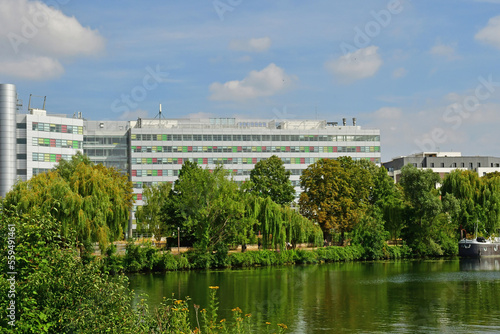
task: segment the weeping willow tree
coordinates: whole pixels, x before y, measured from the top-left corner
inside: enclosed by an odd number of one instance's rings
[[[448,210],[457,227],[461,226],[461,228],[466,230],[470,233],[474,232],[477,226],[478,233],[488,235],[498,232],[498,228],[500,228],[500,177],[494,174],[481,177],[480,178],[476,172],[470,171],[454,170],[445,179],[441,188],[442,197],[444,203],[451,203],[456,202],[457,210]]]
[[[291,207],[282,206],[274,202],[269,198],[254,197],[248,202],[247,213],[253,217],[257,222],[255,228],[262,234],[262,243],[264,248],[285,249],[286,242],[290,242],[294,246],[299,243],[310,242],[316,245],[320,245],[323,239],[323,233],[320,227],[301,215]]]
[[[65,172],[63,177],[57,170],[36,176],[25,182],[18,182],[6,196],[4,200],[3,206],[18,214],[30,214],[39,209],[51,215],[60,222],[61,235],[68,236],[70,230],[75,230],[78,243],[88,246],[92,243],[99,242],[100,249],[104,250],[108,243],[120,239],[128,221],[129,213],[132,203],[132,186],[126,177],[114,169],[110,169],[100,165],[95,165],[82,162],[76,164],[71,172]]]
[[[482,189],[481,194],[479,202],[483,209],[483,214],[484,228],[488,235],[494,235],[498,236],[500,227],[500,175],[492,173],[491,177],[481,177]]]

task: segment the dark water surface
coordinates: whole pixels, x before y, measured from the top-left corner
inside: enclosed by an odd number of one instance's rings
[[[416,261],[366,262],[341,263],[301,266],[269,267],[235,270],[176,272],[130,276],[130,286],[137,294],[148,293],[150,306],[157,306],[164,297],[171,297],[173,292],[176,298],[189,297],[203,308],[208,305],[208,286],[219,286],[220,315],[224,318],[231,317],[231,309],[238,306],[246,313],[251,313],[254,321],[287,324],[290,333],[500,333],[500,259],[472,260],[455,260]]]

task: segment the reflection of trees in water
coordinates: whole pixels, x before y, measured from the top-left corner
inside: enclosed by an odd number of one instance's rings
[[[167,273],[163,275],[139,275],[133,278],[135,291],[149,289],[150,302],[160,302],[163,296],[170,297],[172,292],[180,291],[183,298],[187,295],[203,309],[208,303],[208,286],[219,285],[220,315],[226,318],[231,316],[231,309],[238,306],[246,313],[251,313],[256,322],[284,323],[294,332],[314,333],[321,329],[325,332],[396,332],[400,331],[409,332],[445,332],[459,327],[464,330],[478,324],[490,326],[488,330],[498,330],[500,321],[500,293],[498,271],[462,271],[462,261],[437,261],[365,262],[358,262],[303,266],[270,267],[236,270]]]

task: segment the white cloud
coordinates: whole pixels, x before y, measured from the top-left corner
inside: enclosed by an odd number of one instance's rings
[[[242,101],[261,97],[270,96],[283,92],[292,87],[293,84],[297,81],[297,77],[286,74],[284,70],[272,63],[260,71],[251,71],[245,79],[239,80],[229,81],[223,84],[218,82],[212,83],[209,88],[212,94],[210,97],[211,100],[227,101]]]
[[[105,41],[98,31],[82,26],[75,17],[66,16],[59,8],[52,7],[38,0],[5,0],[0,2],[0,56],[4,63],[12,63],[16,67],[21,65],[35,70],[31,75],[26,75],[26,70],[16,72],[4,67],[0,67],[0,74],[5,74],[16,77],[32,79],[40,79],[51,78],[61,75],[64,71],[60,60],[69,59],[79,56],[86,56],[99,54],[104,49]],[[51,68],[55,70],[51,73],[47,73]]]
[[[325,66],[340,82],[347,83],[370,77],[376,74],[383,63],[378,53],[378,47],[374,46],[370,46],[366,48],[360,49],[352,53],[349,53],[338,58],[326,62]]]
[[[139,109],[138,109],[134,111],[127,111],[120,115],[119,118],[121,120],[134,120],[140,118],[147,118],[148,116],[148,111]]]
[[[407,70],[405,68],[401,67],[396,69],[395,69],[392,74],[393,78],[400,78],[406,76],[407,72]]]
[[[261,38],[252,38],[248,40],[235,40],[231,41],[229,45],[229,49],[236,51],[255,52],[265,52],[270,48],[271,44],[271,39],[268,37]]]
[[[64,73],[64,69],[58,60],[46,57],[29,57],[31,58],[16,60],[4,61],[0,61],[0,73],[9,76],[32,80],[38,80],[49,79],[60,76]]]
[[[445,58],[448,60],[455,60],[460,58],[456,53],[456,44],[445,45],[438,41],[431,49],[429,52],[433,55]]]
[[[497,48],[500,48],[500,15],[492,18],[488,21],[488,25],[482,29],[475,35],[475,39],[486,44],[492,45]]]

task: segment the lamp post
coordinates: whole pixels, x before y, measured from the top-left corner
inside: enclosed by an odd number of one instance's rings
[[[180,228],[178,225],[178,254],[180,254]]]

